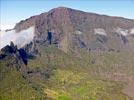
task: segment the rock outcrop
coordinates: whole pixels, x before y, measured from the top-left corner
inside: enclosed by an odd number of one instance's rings
[[[0,54],[0,58],[1,60],[5,58],[8,58],[13,57],[17,60],[15,61],[16,63],[14,64],[17,64],[17,62],[23,63],[23,64],[27,65],[28,61],[28,53],[22,48],[18,49],[17,46],[16,47],[12,41],[10,44],[11,45],[8,45],[1,49]]]
[[[43,13],[39,15],[31,17],[16,24],[15,28],[14,28],[16,31],[20,31],[24,29],[26,29],[32,26],[36,27],[35,28],[35,37],[34,39],[35,43],[40,43],[45,44],[48,36],[48,29],[52,34],[51,33],[52,37],[51,43],[53,44],[62,50],[66,52],[67,52],[75,46],[80,48],[83,47],[86,49],[95,50],[100,50],[100,47],[106,50],[112,49],[121,50],[129,50],[133,48],[134,48],[134,44],[133,46],[132,43],[134,39],[131,34],[133,33],[134,23],[134,19],[128,19],[120,17],[113,17],[105,15],[101,15],[92,13],[89,13],[77,10],[72,9],[70,8],[61,7],[50,10],[49,12]],[[102,35],[104,36],[99,36]]]

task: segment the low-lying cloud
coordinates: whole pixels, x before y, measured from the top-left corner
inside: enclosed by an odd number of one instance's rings
[[[6,31],[8,32],[4,31],[1,31],[0,34],[0,49],[1,49],[5,46],[10,44],[10,43],[12,40],[14,44],[18,46],[18,48],[22,47],[27,44],[31,42],[33,40],[34,36],[34,27],[31,27],[25,30],[23,30],[17,33],[17,32],[14,31],[16,30]]]
[[[107,34],[104,29],[100,28],[96,28],[95,30],[94,28],[94,34],[105,35],[106,37]]]

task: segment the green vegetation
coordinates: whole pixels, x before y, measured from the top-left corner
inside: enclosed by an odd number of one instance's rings
[[[113,100],[113,96],[115,100],[129,100],[129,98],[122,93],[121,92],[122,86],[123,85],[116,82],[103,80],[97,80],[88,77],[88,74],[84,73],[76,73],[71,71],[61,70],[57,70],[54,75],[54,76],[51,77],[48,82],[48,87],[51,88],[55,95],[57,93],[56,97],[60,97],[58,96],[63,95],[67,98],[68,96],[68,99],[60,99],[61,100]],[[53,97],[53,95],[50,95],[50,92],[48,92],[49,95],[47,96]],[[58,98],[54,98],[57,100],[59,100]],[[60,95],[57,95],[59,94],[60,92]],[[46,93],[47,95],[47,92]]]
[[[105,74],[106,72],[113,73],[113,72],[120,73],[122,72],[126,75],[133,75],[133,72],[129,71],[132,69],[131,64],[131,60],[128,61],[130,62],[124,62],[125,66],[128,66],[127,63],[130,64],[129,68],[130,69],[123,72],[124,67],[114,67],[113,63],[114,64],[119,64],[123,61],[125,56],[120,54],[113,53],[109,54],[103,54],[103,56],[98,56],[94,54],[95,56],[91,54],[86,54],[85,50],[81,50],[81,57],[76,57],[71,54],[72,53],[67,54],[62,51],[50,46],[51,47],[39,47],[41,48],[39,52],[41,53],[41,56],[37,56],[37,58],[35,59],[29,60],[27,67],[34,74],[27,74],[28,78],[24,77],[23,73],[22,72],[17,70],[16,67],[20,67],[19,65],[7,66],[12,62],[14,62],[15,58],[13,57],[9,59],[3,60],[0,61],[0,75],[1,73],[0,82],[0,100],[131,100],[128,96],[122,93],[122,90],[124,86],[124,81],[115,81],[112,77],[108,78],[107,78]],[[95,63],[91,63],[93,59],[95,59]]]
[[[0,61],[0,75],[1,73],[0,82],[0,100],[37,100],[45,98],[45,94],[43,94],[43,95],[39,93],[41,91],[37,91],[33,89],[32,84],[30,84],[25,80],[20,72],[14,68],[17,66],[12,65],[13,66],[8,66],[6,65],[14,61],[15,60],[13,56],[11,59],[7,59],[4,61]],[[16,65],[18,66],[20,65]]]

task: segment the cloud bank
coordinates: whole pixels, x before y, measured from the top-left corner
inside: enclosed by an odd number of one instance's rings
[[[8,32],[4,31],[0,31],[0,49],[1,49],[5,46],[10,44],[10,43],[12,40],[14,44],[17,45],[18,48],[22,47],[27,44],[31,42],[33,40],[34,36],[34,27],[31,27],[25,30],[19,31],[21,32],[16,33],[15,30],[7,31]]]

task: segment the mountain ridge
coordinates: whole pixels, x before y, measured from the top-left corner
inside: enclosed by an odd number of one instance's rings
[[[64,7],[59,7],[51,10],[45,13],[43,13],[39,15],[31,17],[17,24],[16,23],[15,29],[16,31],[20,31],[29,27],[34,26],[35,28],[35,39],[41,41],[39,42],[43,42],[47,37],[47,30],[51,31],[53,34],[53,43],[57,44],[63,51],[68,52],[70,48],[74,47],[75,44],[79,47],[83,46],[88,49],[95,49],[99,47],[103,49],[110,48],[108,49],[113,49],[113,48],[117,49],[130,48],[134,47],[131,43],[126,41],[133,41],[133,38],[131,37],[131,33],[133,36],[134,32],[133,33],[134,25],[134,20],[132,19],[127,19],[118,17],[114,17],[103,15],[96,14],[92,13],[89,13],[82,11]],[[126,48],[124,44],[129,44]],[[116,42],[117,44],[114,43],[114,47],[112,42]],[[104,35],[102,34],[106,34],[105,36],[101,36],[99,35]],[[108,40],[108,42],[106,41],[104,40]]]
[[[134,19],[129,19],[121,17],[110,16],[106,15],[101,15],[99,14],[86,12],[82,11],[69,8],[63,7],[59,7],[57,8],[51,9],[50,11],[43,13],[42,13],[38,15],[33,16],[25,20],[23,20],[17,23],[15,27],[13,28],[19,31],[23,29],[27,28],[33,25],[34,25],[36,26],[39,20],[37,19],[42,19],[44,17],[48,17],[44,20],[48,20],[50,16],[51,18],[52,16],[52,15],[56,14],[58,15],[64,13],[65,13],[65,16],[68,16],[70,19],[71,21],[71,17],[72,15],[70,14],[76,13],[80,13],[80,15],[83,14],[85,14],[85,17],[94,16],[90,18],[92,18],[97,16],[97,17],[112,18],[116,21],[117,19],[117,21],[120,20],[126,20],[127,27],[128,25],[129,27],[133,25],[134,26],[133,22],[134,24]],[[25,27],[22,25],[24,24],[27,22],[29,23],[27,27],[27,23],[26,25]],[[19,26],[22,26],[23,27],[22,29],[20,28],[19,30]],[[59,17],[58,21],[61,20]],[[130,25],[128,24],[131,23]],[[95,20],[94,21],[95,23]]]
[[[88,13],[61,7],[59,8],[53,9],[46,13],[42,13],[41,15],[35,16],[20,22],[16,26],[12,31],[16,31],[17,38],[7,46],[1,49],[0,54],[0,95],[1,100],[19,100],[21,97],[21,100],[106,100],[113,100],[113,96],[115,100],[133,100],[134,97],[132,93],[133,86],[134,74],[134,63],[133,65],[134,57],[133,46],[134,40],[134,20],[123,19],[117,18],[117,19],[105,16],[93,14],[88,14]],[[25,43],[25,46],[20,46],[24,41],[28,40],[31,35],[33,39],[29,42]],[[31,27],[35,28],[29,31],[27,29],[31,28]],[[19,42],[19,44],[13,43],[14,41]],[[11,31],[9,29],[8,33],[9,35]],[[27,33],[31,34],[25,35]],[[32,35],[34,32],[34,36]],[[23,34],[26,36],[21,35]]]
[[[33,18],[33,19],[37,17],[45,14],[50,13],[53,11],[60,9],[64,9],[69,10],[79,11],[85,13],[92,14],[100,16],[104,16],[109,17],[118,18],[130,20],[134,20],[134,19],[127,18],[119,16],[110,16],[105,14],[101,14],[93,13],[85,11],[78,10],[66,7],[57,7],[55,8],[54,8],[50,10],[47,12],[46,12],[36,15],[30,17],[25,20],[23,20],[17,23],[14,28],[16,29],[17,24],[22,23],[20,22],[27,21],[29,19]]]

